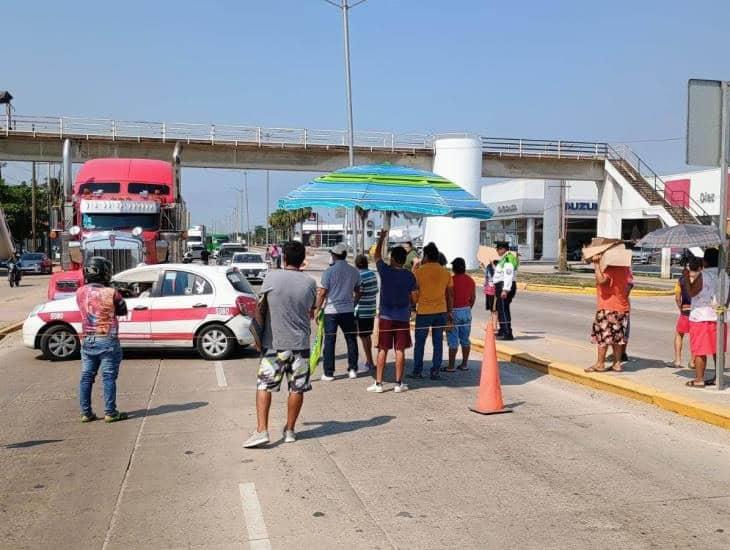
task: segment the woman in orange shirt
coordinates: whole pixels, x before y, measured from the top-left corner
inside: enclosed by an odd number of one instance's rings
[[[595,364],[584,370],[588,372],[603,372],[610,370],[618,372],[622,370],[621,361],[628,339],[627,329],[629,321],[630,309],[628,296],[626,291],[630,280],[630,270],[626,267],[607,266],[605,270],[600,267],[600,256],[593,259],[595,273],[597,297],[597,310],[592,327],[591,338],[593,343],[597,345],[597,359]],[[605,363],[608,346],[612,346],[614,360],[610,369],[605,367]]]

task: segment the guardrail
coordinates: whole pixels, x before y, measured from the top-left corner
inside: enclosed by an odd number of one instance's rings
[[[96,118],[31,116],[20,115],[2,119],[0,127],[0,135],[10,136],[16,134],[81,139],[137,140],[159,140],[163,142],[206,142],[212,145],[219,144],[270,146],[300,146],[306,148],[310,146],[348,146],[348,133],[343,130],[328,130],[293,128],[276,128],[223,124],[172,123],[139,121],[125,121]],[[401,150],[433,149],[433,136],[421,134],[400,134],[381,132],[360,131],[354,133],[354,147],[396,151]]]
[[[481,137],[483,151],[487,153],[496,154],[501,156],[545,158],[572,159],[607,159],[609,145],[603,142],[594,142],[524,139]]]
[[[690,212],[695,218],[710,217],[706,210],[685,191],[677,191],[667,190],[666,184],[660,176],[628,146],[624,144],[609,146],[609,160],[622,160],[629,164],[634,171],[642,178],[659,194],[671,205],[684,208]]]

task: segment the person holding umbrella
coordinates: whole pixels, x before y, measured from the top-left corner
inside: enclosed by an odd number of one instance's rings
[[[689,267],[686,264],[683,271],[682,288],[691,298],[691,307],[689,319],[690,348],[694,360],[695,378],[685,384],[690,387],[702,388],[715,383],[714,379],[705,380],[704,375],[709,355],[715,356],[717,352],[717,314],[715,310],[717,303],[716,291],[719,274],[718,265],[718,249],[709,247],[704,254],[702,271],[691,281]]]

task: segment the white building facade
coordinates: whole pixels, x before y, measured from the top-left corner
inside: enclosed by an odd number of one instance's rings
[[[481,201],[494,209],[495,216],[480,226],[480,243],[490,245],[499,240],[505,240],[518,250],[525,260],[557,261],[561,222],[566,224],[566,237],[569,256],[576,256],[582,246],[600,233],[597,222],[599,209],[610,209],[612,216],[620,226],[621,239],[634,240],[663,225],[655,209],[650,207],[633,188],[616,186],[615,193],[599,194],[598,183],[594,181],[578,181],[523,179],[514,179],[484,185],[481,190]],[[719,169],[667,175],[662,177],[665,184],[665,198],[671,203],[691,207],[693,212],[700,212],[705,216],[717,216],[719,212]],[[561,216],[561,193],[565,193],[564,204],[564,216]],[[598,202],[601,194],[604,204]]]

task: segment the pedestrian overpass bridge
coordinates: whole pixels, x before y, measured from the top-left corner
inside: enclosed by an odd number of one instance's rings
[[[0,120],[0,160],[61,162],[64,139],[70,139],[75,163],[102,157],[130,157],[169,160],[176,144],[183,144],[182,165],[186,167],[327,172],[346,165],[348,161],[348,135],[346,131],[263,127],[220,124],[203,124],[127,121],[70,117],[30,116],[20,115]],[[703,208],[689,197],[666,193],[663,181],[645,162],[626,146],[615,146],[601,142],[478,137],[481,148],[481,177],[596,181],[598,185],[598,234],[609,237],[620,237],[623,193],[637,193],[646,205],[645,214],[660,218],[665,225],[706,221],[709,217]],[[390,162],[429,170],[433,169],[439,139],[468,137],[464,134],[428,135],[363,131],[354,133],[355,164]]]

